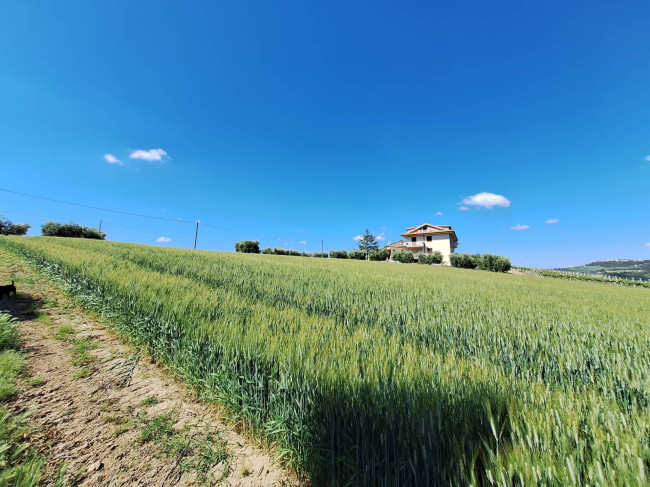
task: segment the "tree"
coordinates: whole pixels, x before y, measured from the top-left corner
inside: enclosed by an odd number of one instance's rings
[[[358,245],[360,250],[364,251],[368,255],[372,250],[376,250],[380,247],[376,237],[370,233],[368,229],[366,229],[365,234],[361,236],[358,240]]]
[[[254,241],[247,240],[243,241],[235,243],[235,251],[245,253],[255,253],[259,254],[260,252],[259,241]]]
[[[16,224],[4,216],[0,215],[0,235],[17,235],[24,236],[31,227],[32,226],[26,223],[22,224]]]

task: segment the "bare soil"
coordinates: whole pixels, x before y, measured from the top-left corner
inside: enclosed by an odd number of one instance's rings
[[[169,372],[120,338],[100,319],[78,307],[57,289],[15,257],[0,249],[0,284],[15,278],[19,295],[0,300],[0,311],[7,311],[19,320],[27,367],[20,384],[20,393],[9,407],[16,412],[32,411],[30,422],[35,428],[29,440],[47,457],[49,478],[53,478],[64,461],[66,465],[66,478],[70,484],[92,486],[159,486],[192,485],[257,486],[300,485],[294,475],[274,463],[272,456],[253,439],[245,435],[213,406],[202,403]]]

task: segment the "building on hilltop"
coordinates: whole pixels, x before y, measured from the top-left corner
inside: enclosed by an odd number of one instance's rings
[[[406,232],[401,235],[404,239],[386,246],[391,252],[391,258],[394,251],[409,251],[413,253],[416,259],[419,253],[432,253],[438,250],[443,256],[443,263],[450,266],[450,255],[454,252],[458,245],[458,239],[453,229],[448,225],[433,225],[426,223],[416,226],[407,228]]]

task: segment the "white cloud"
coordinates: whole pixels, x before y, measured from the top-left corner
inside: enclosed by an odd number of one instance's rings
[[[166,243],[171,241],[171,239],[163,236],[160,236],[156,241],[156,242],[161,243]]]
[[[385,233],[381,232],[383,233],[378,234],[376,237],[376,238],[378,241],[382,241],[385,240]]]
[[[463,206],[459,207],[459,210],[462,211],[466,211],[470,209],[470,208],[466,206]]]
[[[646,156],[645,160],[648,161],[650,161],[650,155]]]
[[[306,241],[302,240],[297,242],[302,245],[306,245],[307,243]]]
[[[443,212],[439,211],[437,212],[436,213],[437,216],[442,216],[443,214]]]
[[[135,159],[145,160],[150,162],[157,161],[163,162],[163,156],[167,156],[167,152],[162,149],[157,149],[143,150],[139,149],[132,152],[129,156],[130,158]]]
[[[111,164],[123,165],[122,161],[121,161],[111,154],[105,154],[104,157],[105,161]]]
[[[362,240],[363,236],[362,235],[358,235],[354,237],[353,236],[353,240],[358,241]]]
[[[482,192],[472,196],[466,197],[462,202],[463,205],[468,206],[483,207],[489,209],[491,209],[496,206],[505,207],[509,207],[511,202],[506,198],[504,196],[486,192]]]
[[[384,230],[388,230],[388,227],[384,226],[381,226],[380,229],[386,231]]]
[[[512,230],[516,230],[518,231],[522,230],[526,230],[530,228],[530,226],[529,225],[525,225],[517,224],[516,226],[510,227]]]
[[[547,224],[556,224],[560,222],[560,220],[558,219],[549,219],[544,222]]]
[[[649,242],[645,244],[645,246],[650,248],[650,242]]]

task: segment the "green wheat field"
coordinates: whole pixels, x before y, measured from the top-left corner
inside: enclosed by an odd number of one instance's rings
[[[199,389],[204,398],[218,402],[248,425],[313,485],[388,486],[468,485],[483,486],[649,485],[650,468],[650,290],[462,269],[374,262],[193,251],[80,239],[1,237],[0,246],[20,256],[64,286],[80,303],[107,316],[114,325]]]

